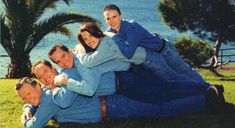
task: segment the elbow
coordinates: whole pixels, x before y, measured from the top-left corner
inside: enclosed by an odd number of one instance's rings
[[[87,97],[88,96],[93,96],[95,94],[96,90],[97,89],[91,88],[86,92]]]
[[[96,91],[89,91],[85,94],[88,96],[93,96],[95,92]]]

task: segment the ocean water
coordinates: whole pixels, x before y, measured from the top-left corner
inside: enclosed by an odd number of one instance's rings
[[[172,30],[166,26],[160,17],[157,7],[159,0],[101,0],[92,1],[83,0],[75,0],[68,6],[62,2],[58,3],[58,7],[54,10],[48,9],[40,19],[42,20],[55,14],[61,12],[79,12],[79,13],[91,16],[99,20],[102,24],[102,30],[105,30],[107,27],[103,19],[103,7],[108,4],[112,3],[119,6],[125,19],[132,19],[138,22],[148,30],[153,33],[159,33],[171,41],[175,41],[174,40],[184,35],[195,37],[190,32],[182,33],[177,32],[176,30]],[[60,34],[50,34],[43,38],[37,46],[31,51],[30,55],[30,59],[33,64],[38,61],[42,59],[48,59],[47,54],[49,50],[55,43],[59,42],[73,49],[77,43],[76,36],[78,29],[80,25],[78,23],[69,25],[68,26],[73,33],[73,35],[70,39]],[[4,77],[7,72],[7,68],[10,61],[9,57],[0,57],[0,78]],[[6,52],[0,44],[0,55],[6,55]],[[231,47],[235,48],[235,45],[223,45],[223,48]],[[0,10],[3,10],[1,1],[0,3]],[[234,53],[235,55],[235,51],[230,51]]]

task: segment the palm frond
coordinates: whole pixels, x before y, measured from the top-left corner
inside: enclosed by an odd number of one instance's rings
[[[56,33],[60,33],[69,37],[69,38],[72,37],[72,34],[67,27],[63,26],[61,27],[56,28],[51,32]]]
[[[59,28],[60,28],[65,25],[72,23],[81,22],[89,22],[87,21],[98,23],[96,24],[101,24],[100,22],[95,19],[91,17],[87,16],[77,13],[58,13],[60,14],[56,14],[48,19],[45,20],[40,22],[36,25],[34,26],[37,27],[33,30],[35,30],[33,37],[33,42],[37,43],[34,45],[37,45],[42,38],[46,35],[52,31],[54,31]]]
[[[29,0],[32,2],[29,2],[29,7],[30,7],[32,11],[32,15],[36,18],[38,18],[34,20],[37,21],[38,19],[44,12],[47,8],[54,8],[52,9],[56,8],[56,3],[60,0]],[[68,3],[72,1],[70,0],[63,0],[68,6],[70,4]]]

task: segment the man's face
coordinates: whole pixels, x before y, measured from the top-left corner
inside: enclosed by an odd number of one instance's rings
[[[93,36],[88,32],[87,31],[83,31],[81,34],[84,41],[85,41],[86,45],[93,49],[97,48],[98,44],[100,43],[100,39]]]
[[[73,66],[74,61],[73,56],[71,51],[69,49],[69,52],[63,50],[59,48],[58,47],[52,55],[51,54],[51,59],[55,62],[62,68],[72,68]]]
[[[28,83],[25,83],[21,89],[17,91],[17,94],[21,99],[23,101],[26,103],[30,104],[34,106],[38,106],[39,105],[42,93],[41,88],[38,84],[34,87]]]
[[[34,69],[34,74],[36,75],[37,79],[39,79],[43,84],[48,85],[53,84],[54,79],[57,74],[56,70],[53,68],[51,68],[46,65],[42,63],[41,63],[37,65],[36,65]]]
[[[103,12],[104,18],[108,26],[113,29],[117,31],[119,31],[119,30],[121,23],[122,17],[118,12],[117,10],[107,10]]]

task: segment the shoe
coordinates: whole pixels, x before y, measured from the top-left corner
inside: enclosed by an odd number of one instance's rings
[[[218,95],[219,99],[222,104],[225,104],[225,100],[224,96],[223,92],[224,94],[224,89],[223,85],[214,84],[214,85],[217,89],[218,91]]]
[[[219,95],[219,93],[216,87],[214,86],[210,86],[208,89],[206,94],[205,95],[206,100],[207,104],[207,109],[209,112],[216,113],[221,110],[221,107],[222,105],[218,95]]]

